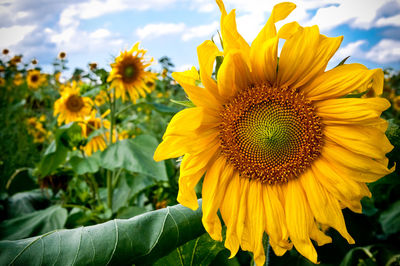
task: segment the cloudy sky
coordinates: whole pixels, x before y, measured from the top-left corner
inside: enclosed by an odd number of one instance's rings
[[[121,50],[130,48],[136,41],[140,41],[142,47],[146,48],[149,54],[157,59],[165,55],[171,58],[177,70],[185,69],[192,65],[197,65],[196,47],[205,40],[216,36],[219,25],[220,11],[213,0],[72,0],[65,1],[43,0],[0,0],[0,49],[7,48],[14,54],[23,54],[26,62],[36,57],[45,69],[50,69],[51,63],[60,51],[66,51],[69,60],[68,67],[87,68],[88,62],[96,62],[102,67],[107,67]],[[400,71],[400,0],[295,0],[297,8],[284,22],[297,21],[302,25],[318,25],[322,33],[330,37],[344,35],[344,40],[339,51],[330,64],[331,68],[346,56],[352,56],[347,62],[360,62],[371,68],[382,67],[392,67]],[[224,0],[227,10],[236,9],[238,29],[248,42],[252,41],[265,23],[274,5],[281,1],[269,0]]]

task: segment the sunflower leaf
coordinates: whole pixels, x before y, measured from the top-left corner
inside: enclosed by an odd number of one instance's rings
[[[195,107],[195,106],[190,100],[188,101],[179,101],[171,99],[170,100],[170,101],[176,104],[181,105],[188,108]]]
[[[161,181],[167,181],[168,179],[164,162],[155,162],[152,156],[159,142],[153,136],[147,135],[140,135],[133,139],[126,139],[115,143],[111,145],[105,150],[102,152],[100,161],[102,167],[111,170],[122,168],[134,172],[145,174],[153,177]]]
[[[36,237],[14,241],[0,241],[0,265],[6,265],[10,264],[19,265],[54,265],[58,263],[65,265],[104,265],[109,264],[114,265],[151,264],[159,258],[166,255],[180,245],[201,235],[205,232],[201,222],[201,207],[195,212],[181,205],[177,205],[172,207],[150,212],[124,220],[117,219],[96,225],[67,230],[58,230]]]

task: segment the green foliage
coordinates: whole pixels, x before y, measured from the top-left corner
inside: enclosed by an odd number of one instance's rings
[[[114,265],[141,264],[150,264],[179,246],[203,234],[204,230],[201,223],[201,210],[194,211],[179,205],[156,211],[149,212],[127,220],[114,220],[101,224],[69,230],[59,230],[50,232],[41,236],[21,240],[0,242],[0,264],[4,265],[8,264],[23,265],[29,264],[34,265],[47,265],[60,263],[64,265],[103,265],[110,264]]]
[[[67,219],[67,210],[57,205],[54,205],[44,210],[32,212],[18,217],[3,221],[0,225],[0,239],[14,240],[42,234],[46,233],[53,230],[63,228]]]

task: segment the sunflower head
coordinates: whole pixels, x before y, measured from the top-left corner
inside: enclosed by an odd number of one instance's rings
[[[9,61],[10,66],[13,66],[14,67],[21,62],[22,56],[16,55]]]
[[[34,65],[38,64],[38,60],[36,59],[32,59],[31,63]]]
[[[0,73],[4,72],[5,71],[5,67],[1,65],[0,66]]]
[[[4,78],[0,77],[0,87],[1,87],[5,86],[6,82]]]
[[[233,257],[240,248],[253,252],[256,265],[264,265],[263,235],[267,232],[272,249],[279,257],[294,246],[301,254],[317,264],[317,254],[312,241],[322,246],[333,240],[320,229],[327,226],[335,228],[351,245],[354,241],[347,231],[341,208],[348,208],[356,212],[361,212],[360,200],[365,196],[372,196],[364,182],[372,182],[392,172],[394,168],[388,169],[386,155],[393,147],[384,134],[388,124],[379,115],[391,105],[386,99],[375,97],[382,94],[383,84],[383,71],[379,69],[370,70],[359,64],[344,64],[326,71],[327,64],[341,44],[342,37],[328,37],[321,35],[317,26],[303,27],[296,22],[284,25],[277,33],[275,23],[286,18],[296,6],[287,2],[276,5],[263,29],[250,46],[237,31],[234,10],[228,14],[222,1],[216,0],[221,12],[221,22],[222,52],[212,41],[206,41],[197,48],[200,72],[193,68],[187,71],[172,73],[172,77],[181,85],[195,106],[178,112],[170,122],[154,156],[156,161],[183,156],[180,168],[178,202],[192,209],[198,208],[195,186],[202,179],[202,195],[203,225],[213,239],[222,241],[220,214],[227,228],[225,243]],[[365,98],[342,97],[350,94],[364,93],[368,90],[374,93]],[[217,58],[222,61],[216,75],[212,75]],[[285,40],[282,49],[278,52],[279,39]]]
[[[398,113],[400,110],[400,95],[398,96],[393,97],[393,107]]]
[[[91,133],[101,128],[108,129],[110,128],[110,122],[103,118],[107,113],[103,114],[101,118],[96,116],[96,112],[92,110],[90,116],[85,117],[83,123],[80,123],[82,128],[82,134],[85,138],[89,137]],[[108,130],[106,133],[95,136],[90,139],[82,148],[85,153],[89,156],[93,153],[99,150],[104,150],[107,146],[109,135]]]
[[[33,69],[35,70],[30,70],[28,71],[27,80],[28,87],[35,90],[39,88],[41,86],[46,82],[46,76],[43,74],[41,74],[40,70],[39,70]]]
[[[58,58],[61,60],[65,60],[66,58],[66,53],[62,51],[58,54]]]
[[[58,115],[58,123],[59,125],[64,122],[67,124],[71,122],[78,121],[83,121],[86,116],[90,115],[91,110],[93,106],[92,100],[88,97],[84,97],[80,96],[80,90],[75,81],[73,81],[71,86],[65,86],[63,92],[61,92],[61,97],[55,102],[54,107],[54,116]]]
[[[90,71],[91,70],[93,71],[97,69],[97,63],[93,62],[89,64]]]
[[[15,74],[13,81],[13,82],[15,86],[20,86],[24,81],[23,77],[21,73],[16,73],[18,74]]]
[[[136,43],[130,51],[125,51],[120,54],[111,65],[112,69],[107,81],[111,83],[110,89],[115,88],[116,97],[125,100],[127,94],[130,96],[131,100],[135,102],[140,96],[144,97],[146,93],[152,92],[145,82],[155,81],[156,74],[144,70],[152,63],[153,59],[145,59],[146,50],[139,48],[139,43]]]
[[[9,52],[9,50],[7,49],[3,49],[2,52],[3,55],[7,55]]]

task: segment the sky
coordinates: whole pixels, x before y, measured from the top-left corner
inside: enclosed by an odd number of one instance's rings
[[[214,0],[71,0],[65,1],[43,0],[0,0],[0,49],[8,48],[12,54],[24,54],[23,61],[27,62],[36,57],[41,67],[50,71],[52,63],[60,51],[66,52],[70,69],[77,67],[88,70],[88,63],[95,62],[101,67],[109,69],[109,65],[120,51],[131,48],[135,42],[140,41],[140,46],[148,51],[148,55],[158,59],[164,56],[170,57],[175,66],[175,71],[181,71],[198,65],[196,47],[206,40],[213,38],[218,43],[217,29],[219,30],[220,12]],[[297,21],[303,26],[318,25],[321,33],[330,37],[343,35],[344,39],[340,48],[327,67],[332,68],[344,58],[350,56],[348,63],[361,63],[370,68],[383,68],[390,67],[400,71],[400,0],[294,0],[297,7],[283,22],[276,23],[278,28],[291,21]],[[239,33],[250,43],[256,36],[268,19],[274,5],[282,1],[268,0],[224,0],[228,12],[235,8]],[[152,68],[160,68],[159,64]]]

